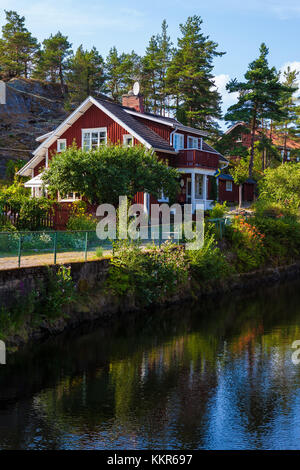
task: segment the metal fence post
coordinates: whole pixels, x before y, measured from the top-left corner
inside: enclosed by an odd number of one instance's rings
[[[57,249],[57,231],[55,231],[54,236],[54,265],[56,265]]]
[[[88,231],[86,231],[85,236],[85,261],[87,261],[87,257],[88,241]]]
[[[19,236],[18,251],[18,267],[20,268],[21,261],[21,257],[22,241],[22,235],[21,232]]]

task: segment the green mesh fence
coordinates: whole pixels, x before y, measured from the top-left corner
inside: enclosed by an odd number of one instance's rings
[[[112,242],[109,240],[100,240],[97,236],[96,231],[40,231],[38,232],[0,232],[0,269],[5,269],[11,267],[31,265],[48,264],[72,261],[79,261],[95,259],[102,254],[109,254],[112,249]],[[155,227],[155,238],[151,237],[151,227],[148,227],[146,237],[140,237],[140,243],[145,246],[151,244],[161,245],[165,240],[172,239],[178,243],[182,242],[179,229],[172,224],[169,226],[159,226]]]

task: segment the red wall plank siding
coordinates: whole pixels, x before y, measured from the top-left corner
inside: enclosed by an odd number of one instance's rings
[[[123,135],[130,133],[122,127],[98,108],[94,105],[92,105],[74,124],[61,135],[60,139],[66,139],[67,143],[67,146],[71,146],[75,138],[78,147],[81,147],[82,141],[82,129],[107,127],[107,134],[108,142],[115,143],[123,143]],[[49,149],[49,159],[57,150],[57,142],[54,142]],[[135,145],[140,142],[135,139],[134,140]]]
[[[135,116],[135,120],[136,119],[149,128],[169,143],[170,141],[170,135],[173,130],[170,126],[167,126],[157,122],[143,118],[138,118],[140,117]]]
[[[36,176],[40,173],[42,168],[45,167],[45,159],[44,159],[39,163],[38,163],[36,167],[34,169],[34,176]]]
[[[219,179],[219,201],[222,202],[226,201],[231,202],[238,202],[239,200],[239,186],[232,182],[232,191],[226,191],[226,180]],[[250,202],[254,200],[254,189],[255,185],[252,183],[244,183],[242,193],[243,201],[248,201]]]

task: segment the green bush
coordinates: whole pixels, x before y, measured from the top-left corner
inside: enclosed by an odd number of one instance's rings
[[[187,283],[188,275],[188,264],[183,247],[178,246],[168,241],[162,244],[160,248],[154,247],[150,250],[146,252],[135,242],[125,240],[114,243],[114,254],[109,271],[107,286],[109,290],[118,295],[133,294],[137,300],[142,305],[148,305],[164,299],[178,290]]]
[[[230,272],[230,267],[225,257],[216,245],[215,239],[213,234],[209,234],[205,234],[204,244],[202,248],[198,250],[190,250],[187,254],[190,266],[191,274],[196,281],[203,282],[215,279],[221,279],[227,277]]]
[[[17,222],[17,228],[20,230],[28,230],[35,231],[40,230],[43,226],[43,219],[45,219],[52,208],[53,202],[44,196],[39,198],[29,198],[24,200],[21,205],[19,215]]]
[[[82,230],[96,230],[97,223],[97,219],[91,214],[87,213],[87,204],[83,201],[76,201],[73,206],[72,212],[67,224],[67,230],[77,231]]]
[[[217,218],[223,218],[228,209],[226,201],[222,204],[220,203],[216,203],[210,212],[210,218],[214,219]]]

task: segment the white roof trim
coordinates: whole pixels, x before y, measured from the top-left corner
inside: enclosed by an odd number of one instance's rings
[[[41,177],[43,173],[41,173],[39,174],[23,184],[25,185],[23,186],[28,187],[37,187],[42,186],[43,182],[41,178]]]
[[[50,132],[49,132],[43,135],[39,136],[35,139],[36,141],[41,142],[43,141],[51,135],[53,134],[53,131],[52,131]]]
[[[35,168],[36,164],[37,164],[45,158],[46,158],[46,152],[45,150],[45,154],[41,154],[37,155],[27,162],[17,173],[18,175],[25,176],[29,176],[28,171],[28,170],[33,169]]]

